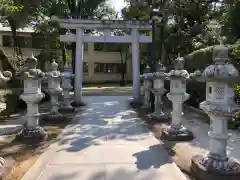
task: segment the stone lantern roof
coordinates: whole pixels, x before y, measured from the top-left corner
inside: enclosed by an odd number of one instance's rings
[[[25,71],[23,71],[20,75],[20,77],[27,78],[43,78],[45,77],[45,73],[44,73],[39,69],[37,69],[37,60],[32,54],[32,57],[27,58],[26,62],[26,66]]]
[[[51,64],[51,68],[52,70],[57,71],[58,67],[58,65],[54,59]]]
[[[150,68],[148,64],[144,70],[144,73],[150,73]]]
[[[199,77],[201,81],[202,80],[205,81],[209,79],[216,80],[225,81],[233,81],[238,79],[239,73],[232,63],[230,63],[230,59],[228,55],[229,51],[228,47],[227,47],[222,44],[215,46],[213,50],[213,64],[212,64],[205,68],[205,69],[202,73],[199,71],[195,71],[191,76],[195,77]]]
[[[159,60],[156,67],[156,72],[164,72],[166,69],[163,64],[162,64],[160,60]]]
[[[58,71],[58,63],[55,63],[57,62],[53,59],[52,63],[51,64],[50,71],[46,74],[49,76],[53,78],[59,78],[61,75],[60,71]]]
[[[174,69],[173,69],[168,73],[166,74],[168,78],[184,78],[188,79],[189,78],[189,74],[187,70],[184,69],[184,61],[185,61],[183,57],[180,56],[180,54],[178,54],[178,59],[177,57],[174,61]]]
[[[147,64],[147,66],[144,70],[142,75],[140,75],[140,78],[143,79],[148,79],[148,78],[151,73],[150,72],[150,68]]]
[[[158,64],[156,66],[156,72],[151,73],[150,71],[150,67],[148,65],[146,68],[143,75],[140,76],[140,78],[147,79],[152,79],[150,80],[159,79],[165,79],[166,75],[166,74],[165,72],[164,74],[165,68],[161,62],[162,61],[158,61]]]
[[[153,79],[165,79],[166,77],[166,75],[165,70],[166,70],[164,66],[161,62],[160,60],[159,60],[156,66],[156,72],[153,73],[152,76]]]

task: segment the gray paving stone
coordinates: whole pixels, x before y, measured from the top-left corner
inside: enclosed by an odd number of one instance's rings
[[[0,128],[0,136],[9,135],[14,134],[20,132],[23,126],[18,124],[14,124],[16,125],[1,125]]]
[[[146,125],[139,119],[134,111],[128,109],[126,103],[129,97],[125,96],[111,96],[113,97],[105,96],[88,97],[84,100],[88,105],[85,112],[76,116],[76,122],[68,127],[64,130],[64,135],[60,143],[54,145],[45,153],[41,156],[39,160],[25,176],[22,180],[85,180],[160,180],[186,180],[186,178],[179,169],[173,162],[160,142],[155,139],[148,129]]]
[[[55,166],[57,165],[52,166],[48,166],[42,174],[38,180],[105,180],[106,173],[105,169],[105,165],[90,165],[92,166],[84,165],[77,165],[79,166],[73,165],[69,165],[69,164],[64,166],[62,165]],[[67,166],[68,168],[65,167]]]
[[[175,171],[175,169],[174,165],[170,164],[164,164],[158,167],[150,167],[146,169],[140,169],[140,170],[133,165],[119,164],[107,164],[106,167],[106,175],[105,180],[176,180],[185,179],[184,175],[180,172]]]

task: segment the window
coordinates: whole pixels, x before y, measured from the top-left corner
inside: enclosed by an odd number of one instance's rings
[[[121,64],[117,63],[110,63],[112,64],[108,63],[110,64],[106,64],[106,69],[108,73],[120,73],[121,71]]]
[[[121,64],[119,63],[95,63],[94,66],[94,72],[97,73],[121,73]]]
[[[71,43],[65,43],[66,50],[71,50],[72,49],[71,45],[73,44]],[[84,43],[84,51],[88,51],[88,43]]]
[[[43,48],[42,43],[43,41],[44,43],[43,38],[44,37],[36,36],[32,36],[32,48],[38,49],[42,49]]]
[[[22,41],[22,44],[20,46],[24,48],[32,48],[32,37],[18,37],[21,39],[18,40],[20,44]]]
[[[120,48],[118,44],[112,43],[94,43],[94,51],[98,51],[111,52],[119,52],[119,48]]]
[[[32,39],[31,37],[17,36],[17,40],[19,44],[20,47],[23,48],[32,48]],[[3,38],[3,46],[8,47],[13,47],[14,43],[13,45],[13,40],[12,36],[6,35],[4,35]]]
[[[94,43],[94,51],[104,51],[104,43]]]
[[[3,35],[3,46],[8,47],[12,47],[13,45],[13,41],[12,36],[7,35]]]
[[[88,73],[88,64],[89,63],[85,62],[83,64],[83,69],[84,73]]]
[[[32,37],[18,36],[17,35],[17,40],[19,44],[20,47],[23,48],[32,48]]]
[[[94,63],[94,72],[97,73],[104,73],[105,72],[105,68],[104,65],[106,64],[102,63]]]

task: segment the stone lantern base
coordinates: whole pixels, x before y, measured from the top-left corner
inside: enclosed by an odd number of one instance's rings
[[[162,132],[161,139],[171,141],[190,141],[195,138],[194,137],[194,136],[192,132],[183,126],[180,127],[182,128],[175,128],[171,126],[168,127],[163,129],[162,128]]]
[[[61,123],[61,122],[66,120],[67,119],[66,115],[64,115],[60,113],[51,113],[49,114],[48,114],[42,117],[42,120],[46,121],[44,122],[48,122],[57,123],[55,124],[60,123]]]
[[[227,159],[223,161],[218,160],[214,160],[211,158],[199,155],[197,155],[192,158],[192,160],[191,169],[192,173],[197,179],[202,180],[239,180],[240,178],[240,164],[237,163],[237,162],[230,160]],[[214,168],[213,166],[218,166],[218,168]]]
[[[59,108],[59,112],[62,113],[70,113],[75,112],[75,108],[70,106],[68,107],[63,107]]]
[[[42,127],[38,126],[35,128],[30,128],[24,127],[20,134],[19,134],[16,136],[16,140],[23,141],[24,141],[31,144],[32,143],[37,144],[35,143],[40,143],[46,140],[48,136],[47,137],[47,133]]]
[[[136,108],[142,108],[140,107],[144,104],[143,103],[141,100],[137,101],[135,100],[131,100],[133,101],[130,101],[129,105],[131,106],[129,107]]]
[[[148,115],[148,119],[156,122],[158,121],[161,122],[169,122],[170,120],[170,116],[166,113],[160,112],[162,113],[153,112],[155,113],[152,113]]]
[[[74,101],[70,104],[74,107],[79,107],[87,105],[86,104],[86,103],[82,101],[83,102],[78,102]]]

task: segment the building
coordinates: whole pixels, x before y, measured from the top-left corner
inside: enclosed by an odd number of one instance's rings
[[[95,43],[86,43],[84,46],[84,82],[119,82],[121,79],[121,55],[117,48],[117,44]],[[39,54],[41,50],[40,46],[37,40],[31,34],[35,32],[30,28],[26,28],[18,30],[18,36],[21,48],[24,56],[31,56],[32,54],[37,55]],[[8,58],[12,59],[15,58],[15,51],[14,53],[11,31],[9,27],[4,27],[0,26],[0,45],[3,49]],[[130,56],[127,62],[126,73],[126,78],[129,82],[132,78],[132,75],[131,56]],[[67,47],[67,53],[70,58],[71,56],[71,50]]]

